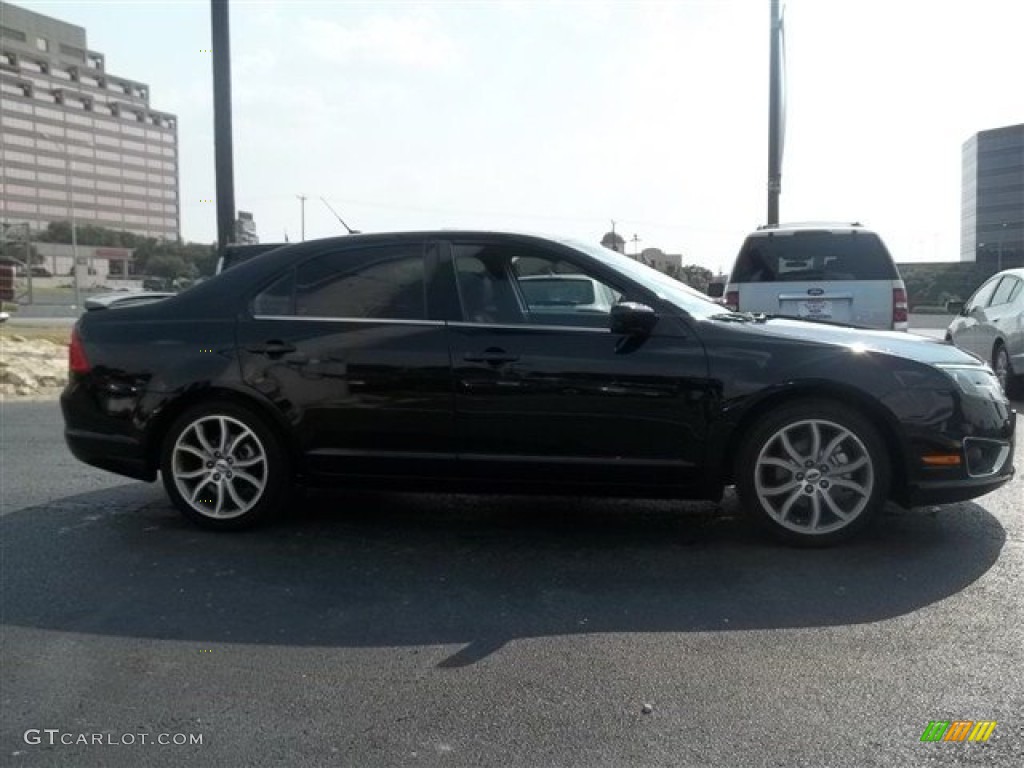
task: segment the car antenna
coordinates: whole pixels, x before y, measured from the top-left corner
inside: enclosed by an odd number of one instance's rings
[[[349,227],[340,216],[326,200],[322,195],[320,199],[328,208],[350,235],[353,234],[360,234],[360,230],[354,230]]]

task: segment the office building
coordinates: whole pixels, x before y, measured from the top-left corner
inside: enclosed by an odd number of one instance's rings
[[[108,72],[104,54],[91,50],[83,28],[0,1],[0,224],[27,224],[34,230],[45,229],[49,222],[74,220],[78,226],[90,224],[161,239],[178,240],[180,231],[177,121],[175,116],[152,108],[147,84]]]
[[[962,162],[961,261],[976,261],[990,263],[998,269],[1024,264],[1024,123],[980,132],[963,144]]]

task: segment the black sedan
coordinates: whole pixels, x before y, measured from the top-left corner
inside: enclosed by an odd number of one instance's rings
[[[908,505],[961,501],[993,491],[1012,478],[1015,417],[991,369],[953,346],[899,334],[731,312],[665,275],[600,246],[508,233],[445,231],[351,236],[296,244],[271,251],[173,297],[145,304],[87,312],[76,324],[70,348],[70,381],[61,398],[68,445],[81,461],[149,482],[161,475],[167,493],[187,518],[213,529],[241,529],[287,507],[294,483],[362,485],[419,490],[468,490],[719,499],[725,486],[735,483],[745,509],[768,529],[795,543],[826,544],[847,537],[866,525],[888,499]],[[539,294],[523,289],[537,276],[572,282],[573,290]]]

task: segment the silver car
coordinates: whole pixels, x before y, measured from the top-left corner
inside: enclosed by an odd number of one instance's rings
[[[587,276],[578,274],[552,274],[550,275],[532,275],[519,277],[519,285],[526,303],[531,312],[563,312],[568,311],[609,315],[612,306],[618,302],[620,296],[607,286]]]
[[[1000,271],[980,286],[967,302],[950,302],[946,307],[958,314],[946,331],[946,340],[990,363],[995,371],[1007,395],[1012,398],[1024,396],[1024,268]]]
[[[892,257],[879,236],[858,224],[819,224],[807,223],[762,227],[748,236],[739,252],[726,289],[725,304],[735,311],[787,316],[888,330],[906,330],[908,318],[906,289]]]

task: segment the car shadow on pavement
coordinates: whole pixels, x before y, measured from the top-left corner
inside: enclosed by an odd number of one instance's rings
[[[263,528],[240,534],[209,533],[189,525],[172,510],[157,486],[129,484],[14,512],[0,519],[4,621],[10,625],[80,633],[200,642],[355,647],[461,644],[464,648],[440,663],[442,667],[471,665],[518,638],[595,633],[691,632],[836,626],[894,618],[954,595],[983,575],[996,561],[1007,537],[1004,528],[980,504],[966,503],[943,507],[939,512],[889,510],[876,527],[849,545],[823,550],[797,550],[765,540],[736,515],[735,500],[728,496],[721,511],[713,504],[562,498],[516,498],[345,492],[296,496],[291,516]]]

